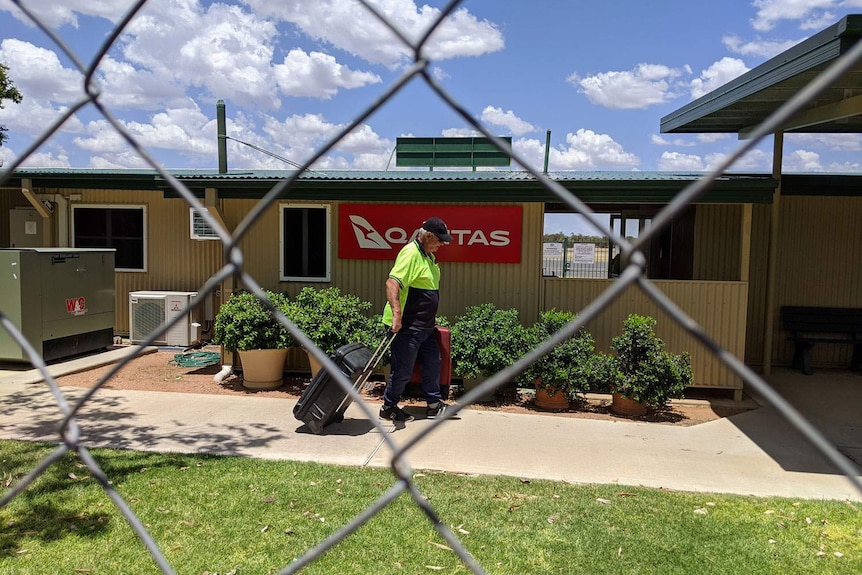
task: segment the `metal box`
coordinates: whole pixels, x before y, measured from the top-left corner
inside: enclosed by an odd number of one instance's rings
[[[198,292],[162,291],[137,291],[129,293],[130,331],[130,343],[142,343],[154,332],[176,316],[182,316],[179,322],[151,343],[155,345],[180,346],[189,346],[199,338],[200,323],[193,320],[190,308],[194,304]]]
[[[46,362],[105,348],[112,344],[115,315],[115,302],[114,249],[38,248],[21,248],[17,249],[0,249],[0,309],[20,331]],[[0,328],[0,361],[30,361],[25,352],[6,329]]]

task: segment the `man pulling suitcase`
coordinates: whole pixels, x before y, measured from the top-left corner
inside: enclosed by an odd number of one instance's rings
[[[439,301],[439,289],[440,271],[435,254],[440,247],[451,242],[452,238],[445,223],[439,217],[431,217],[424,221],[416,238],[404,246],[399,253],[386,281],[386,303],[382,322],[396,334],[392,343],[391,364],[391,373],[384,392],[384,404],[379,413],[381,418],[399,422],[411,421],[415,418],[400,408],[398,404],[413,372],[414,365],[418,363],[422,376],[421,386],[427,402],[426,416],[433,419],[442,416],[448,406],[442,401],[440,387],[441,354],[434,332]]]

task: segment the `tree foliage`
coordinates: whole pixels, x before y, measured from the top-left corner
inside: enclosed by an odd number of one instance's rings
[[[23,96],[8,76],[8,66],[0,63],[0,109],[4,108],[4,101],[9,100],[17,104],[23,100]],[[7,127],[0,125],[0,145],[1,147],[7,138],[6,133]]]
[[[549,234],[543,234],[543,242],[547,243],[549,242],[566,243],[570,246],[575,243],[590,243],[594,244],[598,247],[607,247],[609,242],[607,237],[587,235],[583,234],[570,234],[568,235],[562,232],[557,232]]]

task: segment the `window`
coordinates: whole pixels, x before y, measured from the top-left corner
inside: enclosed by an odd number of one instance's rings
[[[280,206],[280,273],[282,281],[330,281],[331,253],[330,206],[285,204]]]
[[[190,207],[190,235],[191,239],[200,240],[218,240],[219,236],[217,234],[207,222],[202,215],[197,209]],[[202,211],[207,211],[205,207]]]
[[[100,206],[72,205],[72,238],[74,247],[83,248],[116,248],[115,269],[119,271],[146,271],[146,239],[145,206]]]

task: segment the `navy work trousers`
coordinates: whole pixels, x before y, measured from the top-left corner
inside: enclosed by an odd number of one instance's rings
[[[384,405],[391,406],[395,405],[399,402],[404,391],[411,378],[415,364],[419,365],[421,373],[421,387],[428,403],[433,404],[441,401],[440,381],[441,363],[441,356],[434,327],[419,330],[408,328],[403,329],[398,332],[392,343],[391,350],[391,374],[384,392]]]

